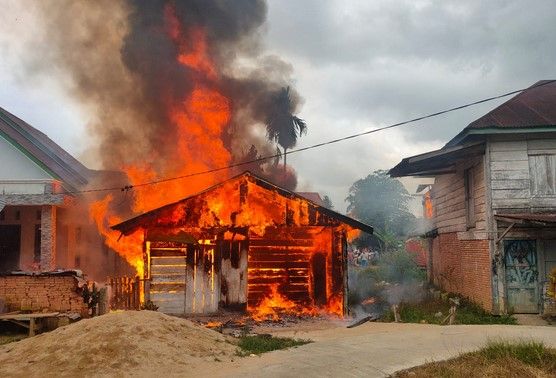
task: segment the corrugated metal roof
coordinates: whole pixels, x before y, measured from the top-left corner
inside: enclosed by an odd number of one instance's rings
[[[0,134],[8,139],[11,143],[15,143],[40,163],[64,183],[74,189],[75,189],[87,184],[92,172],[71,155],[53,141],[46,135],[28,124],[24,121],[0,107]]]
[[[512,220],[512,219],[526,221],[545,223],[556,223],[556,213],[507,213],[505,214],[496,214],[495,217],[500,218],[504,218]]]
[[[542,80],[529,87],[532,88],[520,93],[504,103],[468,125],[465,129],[476,129],[492,127],[503,128],[515,128],[556,125],[556,82],[548,83],[551,80]]]

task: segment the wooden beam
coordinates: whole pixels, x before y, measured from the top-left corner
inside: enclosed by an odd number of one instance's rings
[[[504,231],[496,241],[496,244],[499,244],[502,239],[509,233],[514,226],[515,226],[516,222],[512,222],[509,227],[505,230]]]

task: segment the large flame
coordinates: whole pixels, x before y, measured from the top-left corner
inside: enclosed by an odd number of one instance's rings
[[[174,125],[173,129],[179,131],[177,136],[169,134],[165,145],[159,146],[165,163],[161,169],[159,161],[152,162],[147,157],[144,162],[122,167],[132,185],[155,181],[165,177],[179,177],[228,165],[231,161],[231,153],[225,148],[222,137],[230,120],[230,101],[218,91],[218,78],[217,71],[209,56],[205,33],[201,28],[197,27],[186,31],[180,24],[172,6],[167,6],[165,13],[167,24],[167,33],[177,46],[179,63],[193,71],[198,79],[186,98],[176,105],[167,105],[168,118]],[[186,180],[167,181],[153,186],[140,186],[133,189],[133,211],[138,214],[175,201],[206,188],[222,178],[222,173],[199,176]],[[107,227],[122,221],[111,211],[109,205],[113,198],[112,194],[90,205],[90,216],[95,222],[100,232],[106,238],[106,244],[117,252],[136,268],[138,274],[143,275],[142,243],[141,235],[135,235],[118,240],[120,234]],[[177,151],[172,157],[164,156],[167,151]]]

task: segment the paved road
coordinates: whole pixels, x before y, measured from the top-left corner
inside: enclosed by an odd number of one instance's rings
[[[273,352],[257,357],[246,357],[231,363],[218,364],[217,370],[210,375],[226,377],[383,377],[399,370],[435,360],[447,359],[482,346],[490,339],[512,339],[541,340],[552,347],[556,347],[556,327],[528,326],[507,326],[503,325],[489,326],[444,326],[413,324],[368,323],[352,329],[341,327],[317,331],[299,332],[295,336],[301,338],[310,338],[316,342],[293,349]]]

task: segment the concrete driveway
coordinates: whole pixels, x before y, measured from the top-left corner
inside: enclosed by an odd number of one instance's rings
[[[444,360],[481,347],[489,340],[543,340],[546,345],[556,347],[556,327],[537,326],[473,325],[444,326],[412,324],[378,323],[367,323],[361,326],[350,329],[340,326],[323,330],[294,332],[290,331],[277,331],[272,333],[287,336],[312,339],[316,342],[293,349],[273,352],[261,356],[240,358],[234,362],[215,365],[215,369],[204,373],[220,377],[383,377],[400,370],[435,360]]]

